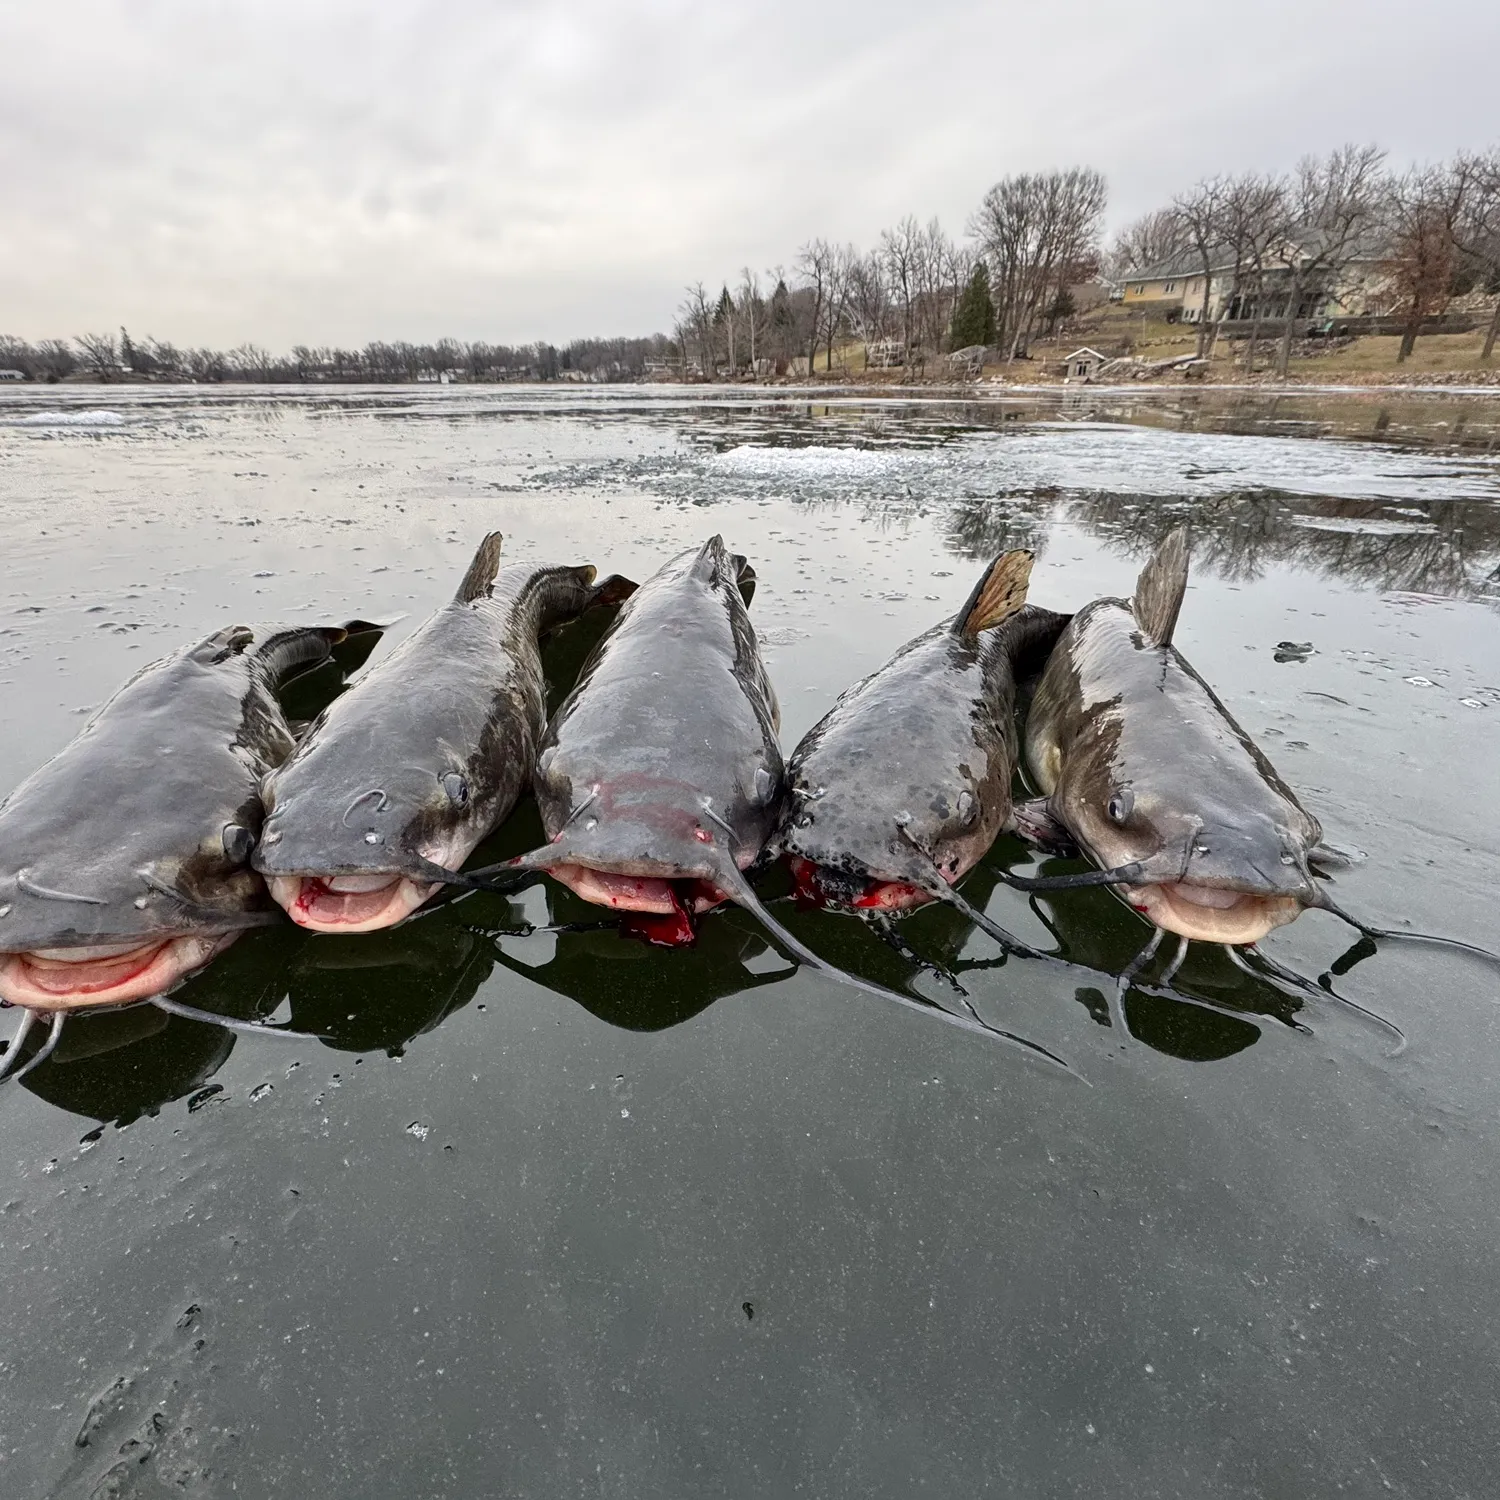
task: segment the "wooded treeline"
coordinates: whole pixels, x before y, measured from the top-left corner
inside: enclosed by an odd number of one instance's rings
[[[870,363],[918,369],[933,356],[972,346],[997,346],[1004,360],[1023,354],[1030,340],[1074,311],[1070,288],[1097,275],[1107,188],[1102,174],[1088,167],[1009,176],[989,190],[970,218],[964,242],[954,241],[934,217],[924,225],[911,215],[883,233],[869,251],[815,237],[802,246],[792,265],[761,274],[743,267],[733,288],[726,282],[715,298],[700,281],[691,286],[679,312],[673,339],[686,371],[708,378],[815,370],[819,356],[831,370],[836,346],[851,341],[866,346]]]
[[[130,375],[168,380],[288,383],[311,381],[384,382],[436,381],[446,377],[467,381],[586,379],[597,380],[640,378],[669,357],[669,342],[665,336],[577,340],[561,348],[545,343],[513,346],[445,339],[433,344],[375,341],[359,349],[297,346],[284,355],[247,343],[227,351],[184,347],[150,337],[134,338],[122,327],[118,333],[93,333],[36,342],[0,335],[0,369],[18,369],[30,380],[57,381],[82,372],[106,381]]]

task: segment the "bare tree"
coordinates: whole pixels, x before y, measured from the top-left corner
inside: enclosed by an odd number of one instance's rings
[[[1173,211],[1181,223],[1184,238],[1199,266],[1203,288],[1198,320],[1196,353],[1202,359],[1208,349],[1211,294],[1215,268],[1223,263],[1224,249],[1220,240],[1227,188],[1225,178],[1214,177],[1201,181],[1194,188],[1174,199]]]
[[[686,352],[690,344],[697,344],[701,371],[705,379],[715,379],[717,363],[714,334],[715,301],[707,295],[703,282],[699,281],[688,287],[686,299],[679,307],[679,335],[683,353],[685,375]]]
[[[1332,288],[1378,224],[1381,207],[1384,152],[1377,146],[1346,144],[1324,158],[1306,157],[1299,165],[1290,190],[1290,217],[1295,226],[1284,259],[1289,282],[1277,369],[1282,377],[1287,373],[1294,330],[1305,295],[1310,289],[1315,297]]]
[[[1184,236],[1182,220],[1171,208],[1153,211],[1132,222],[1117,234],[1105,259],[1104,271],[1112,279],[1118,281],[1128,274],[1176,260],[1188,249]]]
[[[1456,257],[1455,228],[1461,218],[1469,181],[1467,175],[1444,167],[1411,168],[1390,184],[1386,202],[1387,252],[1383,267],[1403,309],[1403,331],[1396,361],[1403,362],[1411,355],[1424,320],[1446,307],[1453,279]]]
[[[1040,174],[1023,174],[1002,180],[989,190],[969,226],[990,266],[992,295],[1008,359],[1014,359],[1028,340],[1038,320],[1065,285],[1074,267],[1096,255],[1099,229],[1107,199],[1107,188],[1103,176],[1090,168],[1077,168]]]
[[[870,252],[856,261],[849,269],[847,305],[848,318],[855,336],[865,345],[886,339],[890,326],[890,305],[884,272],[879,252]]]
[[[1463,180],[1462,207],[1454,225],[1454,240],[1460,269],[1485,291],[1498,294],[1480,359],[1487,363],[1491,360],[1500,332],[1500,147],[1494,147],[1485,153],[1461,153],[1451,170]]]
[[[758,275],[747,266],[742,268],[738,304],[739,315],[747,331],[749,343],[749,359],[752,376],[757,373],[757,335],[759,322],[763,315],[763,308]]]
[[[1218,238],[1223,245],[1230,270],[1230,283],[1223,295],[1206,352],[1211,357],[1218,338],[1231,314],[1242,314],[1245,301],[1252,296],[1256,299],[1249,358],[1253,366],[1255,336],[1259,329],[1259,303],[1263,290],[1267,257],[1287,234],[1287,186],[1284,179],[1250,172],[1226,179],[1220,208]]]
[[[945,340],[953,304],[963,277],[960,267],[968,258],[961,255],[934,216],[924,228],[916,242],[917,253],[913,267],[915,290],[914,310],[918,345],[924,352],[939,353]]]
[[[101,381],[108,381],[118,375],[119,359],[115,335],[108,333],[91,333],[74,337],[74,341],[82,353],[84,364],[91,369]]]
[[[821,238],[816,238],[803,245],[799,251],[796,266],[803,288],[810,294],[811,310],[807,340],[808,374],[812,374],[819,335],[823,328],[832,299],[839,255],[837,248]]]
[[[35,348],[41,378],[50,382],[60,380],[73,373],[78,368],[78,359],[72,346],[65,339],[47,339],[39,342]]]
[[[879,256],[892,309],[899,317],[899,326],[905,357],[909,361],[915,338],[913,317],[918,281],[918,265],[922,252],[921,244],[922,232],[914,216],[908,215],[900,221],[894,229],[882,231],[880,243]]]

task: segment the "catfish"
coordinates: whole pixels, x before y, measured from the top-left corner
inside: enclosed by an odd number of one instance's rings
[[[938,899],[956,907],[1010,951],[1033,952],[964,899],[954,887],[1012,823],[1012,782],[1019,748],[1014,713],[1018,678],[1039,669],[1070,617],[1025,603],[1034,555],[1013,550],[993,559],[958,613],[909,642],[878,670],[847,690],[798,745],[788,764],[788,803],[777,837],[804,903],[874,912],[903,911]]]
[[[1310,908],[1326,909],[1369,937],[1398,937],[1445,943],[1493,960],[1497,956],[1457,940],[1370,928],[1335,905],[1322,883],[1350,859],[1324,840],[1321,825],[1173,642],[1188,579],[1190,551],[1186,527],[1167,535],[1140,574],[1132,599],[1100,598],[1078,611],[1058,639],[1034,694],[1026,727],[1026,762],[1042,798],[1017,808],[1017,823],[1036,843],[1078,847],[1104,869],[1096,874],[1157,929],[1142,963],[1169,933],[1180,940],[1167,980],[1181,963],[1189,939],[1217,943],[1243,968],[1242,952]],[[1326,999],[1329,994],[1257,955],[1264,970]]]
[[[500,565],[502,539],[498,531],[484,537],[455,595],[387,658],[365,672],[315,719],[291,756],[268,775],[262,788],[267,822],[253,861],[278,902],[299,925],[316,931],[358,933],[393,926],[427,902],[508,814],[530,778],[545,719],[545,689],[540,651],[540,636],[595,603],[627,594],[634,585],[617,578],[595,589],[592,565]]]
[[[693,943],[698,917],[727,900],[745,907],[796,959],[853,987],[967,1029],[1007,1040],[1067,1069],[1044,1048],[973,1018],[883,988],[829,965],[770,915],[747,878],[781,817],[784,766],[778,740],[779,707],[746,609],[756,578],[744,557],[729,553],[719,535],[671,559],[628,600],[585,664],[578,683],[557,710],[543,740],[532,785],[548,842],[539,849],[468,876],[495,889],[515,889],[516,877],[548,874],[588,901],[621,913],[625,931],[667,947]]]
[[[346,633],[340,628],[289,628],[265,633],[235,625],[142,669],[96,712],[78,736],[0,803],[0,998],[29,1012],[4,1061],[12,1069],[35,1012],[55,1018],[48,1044],[20,1071],[28,1071],[55,1045],[65,1013],[150,999],[171,1010],[164,993],[205,965],[245,930],[282,920],[250,860],[263,823],[260,780],[290,754],[294,740],[275,693],[282,679],[325,659]]]

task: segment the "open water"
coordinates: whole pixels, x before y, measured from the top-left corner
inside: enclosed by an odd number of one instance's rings
[[[945,908],[906,921],[910,945],[958,973],[980,1012],[1065,1056],[1087,1083],[794,968],[734,909],[706,918],[696,950],[668,954],[605,932],[526,931],[599,914],[555,887],[455,900],[388,934],[328,939],[285,927],[244,937],[179,997],[229,1015],[273,1017],[330,1040],[275,1043],[139,1009],[69,1023],[56,1059],[0,1093],[0,1489],[4,1497],[975,1496],[1492,1496],[1500,1473],[1500,972],[1445,951],[1387,944],[1331,982],[1406,1032],[1406,1050],[1346,1008],[1282,995],[1195,948],[1179,984],[1215,1009],[1134,989],[1119,1030],[1103,997],[1148,930],[1106,891],[1026,901],[979,868],[964,889],[1020,935],[1099,969],[1098,983],[1012,959]],[[1034,548],[1033,600],[1062,610],[1129,589],[1155,538],[1191,520],[1196,563],[1177,641],[1340,844],[1367,855],[1337,891],[1365,919],[1496,944],[1500,854],[1500,402],[1447,397],[1078,394],[984,401],[556,388],[309,390],[28,389],[0,396],[0,795],[44,761],[137,666],[230,622],[400,616],[393,642],[452,592],[481,534],[501,528],[509,557],[587,561],[637,577],[718,530],[760,573],[753,613],[782,702],[787,750],[846,686],[959,604],[996,550]],[[944,992],[853,918],[781,909],[809,943],[849,968],[923,996]],[[1326,974],[1356,935],[1318,912],[1273,935],[1266,951],[1307,976]],[[538,822],[525,804],[483,855],[527,847]],[[989,861],[1030,869],[1033,856],[1004,838]]]

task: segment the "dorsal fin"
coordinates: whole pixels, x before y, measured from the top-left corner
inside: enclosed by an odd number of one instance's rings
[[[717,534],[708,539],[701,548],[692,565],[691,572],[692,576],[710,583],[717,578],[726,562],[726,552],[722,536]]]
[[[1160,544],[1138,578],[1131,608],[1141,632],[1151,644],[1159,647],[1171,644],[1187,583],[1189,567],[1189,536],[1187,526],[1175,528]]]
[[[979,581],[952,623],[954,634],[974,636],[1003,622],[1024,607],[1034,556],[1030,551],[1012,550],[996,558]]]
[[[458,602],[472,602],[489,594],[494,583],[498,571],[503,539],[499,531],[487,535],[481,543],[460,585],[455,597]]]

